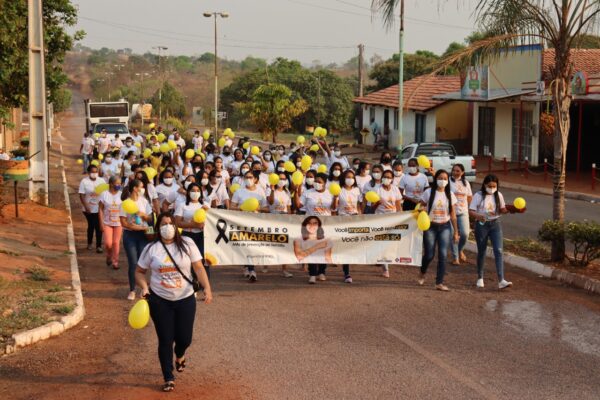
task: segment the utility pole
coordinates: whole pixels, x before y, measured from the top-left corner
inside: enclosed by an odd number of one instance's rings
[[[400,0],[400,20],[399,43],[399,96],[398,119],[399,148],[399,150],[402,151],[403,145],[403,110],[404,106],[403,102],[404,86],[403,88],[404,65],[403,66],[404,60],[404,0]]]
[[[108,78],[108,101],[111,101],[111,82],[112,78],[111,78],[114,73],[112,72],[105,72],[105,74]]]
[[[215,141],[217,140],[218,130],[218,55],[217,50],[218,52],[217,17],[228,18],[229,14],[226,12],[204,12],[202,16],[209,18],[214,16],[214,137]]]
[[[42,0],[28,0],[28,49],[29,71],[29,112],[30,138],[29,155],[30,159],[29,182],[29,196],[31,200],[44,205],[48,205],[49,178],[48,173],[48,133],[46,127],[46,91],[45,76],[42,10]]]
[[[159,45],[152,48],[158,50],[158,63],[160,78],[161,83],[159,89],[159,124],[162,119],[162,89],[164,85],[164,77],[162,65],[162,53],[160,53],[164,50],[168,50],[168,47],[163,46]]]
[[[141,117],[141,131],[143,131],[144,123],[144,103],[145,105],[144,96],[144,76],[148,76],[151,74],[143,72],[141,73],[135,73],[135,75],[140,77],[140,91]]]
[[[364,44],[359,44],[358,47],[359,52],[358,59],[358,96],[361,97],[364,95],[364,86],[363,88],[364,82],[363,72],[364,54]],[[363,129],[363,107],[359,104],[357,104],[358,109],[358,113],[357,113],[359,121],[358,127],[359,131]]]
[[[321,102],[321,85],[320,74],[320,70],[318,70],[317,73],[317,126],[320,126]]]

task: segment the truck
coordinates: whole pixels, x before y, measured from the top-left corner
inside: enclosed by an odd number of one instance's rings
[[[459,156],[452,144],[440,142],[435,142],[431,143],[413,143],[406,146],[402,149],[400,156],[403,166],[406,168],[408,161],[412,158],[416,158],[423,154],[430,160],[430,167],[436,170],[443,169],[450,173],[452,168],[455,164],[462,164],[465,169],[465,178],[471,183],[475,181],[476,177],[476,162],[473,156],[469,155]],[[427,169],[421,167],[420,169],[428,178],[431,183],[433,177]]]
[[[99,133],[104,129],[109,134],[113,135],[118,134],[123,141],[129,135],[129,131],[128,127],[130,115],[129,110],[129,104],[126,100],[122,99],[118,101],[104,102],[94,102],[88,99],[84,100],[86,115],[86,125],[88,132],[95,133]]]

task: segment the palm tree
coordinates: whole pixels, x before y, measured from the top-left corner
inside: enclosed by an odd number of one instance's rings
[[[568,139],[571,124],[569,110],[572,102],[571,81],[573,70],[571,50],[577,47],[580,39],[597,28],[598,17],[600,13],[600,0],[479,0],[474,11],[480,29],[485,33],[485,39],[473,43],[464,50],[454,53],[442,61],[435,71],[439,71],[451,65],[468,65],[477,59],[490,59],[498,56],[509,47],[525,43],[541,43],[555,49],[554,62],[550,69],[550,90],[553,103],[554,129],[553,140],[554,144],[553,203],[553,220],[564,223],[565,174]],[[394,11],[400,0],[372,0],[372,11],[382,13],[385,24],[389,27],[394,23]],[[563,261],[565,256],[565,241],[563,236],[553,241],[551,255],[553,261]]]

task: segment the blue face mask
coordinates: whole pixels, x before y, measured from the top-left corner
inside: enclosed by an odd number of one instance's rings
[[[122,189],[122,185],[116,185],[114,186],[115,190],[120,191]]]

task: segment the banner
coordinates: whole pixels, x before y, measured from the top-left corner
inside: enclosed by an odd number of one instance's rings
[[[418,228],[414,212],[403,212],[388,214],[350,216],[312,217],[300,215],[290,215],[255,213],[215,209],[209,209],[204,229],[205,251],[208,257],[213,256],[217,265],[269,265],[315,263],[338,264],[400,264],[417,266],[421,265],[422,249],[422,233]]]

